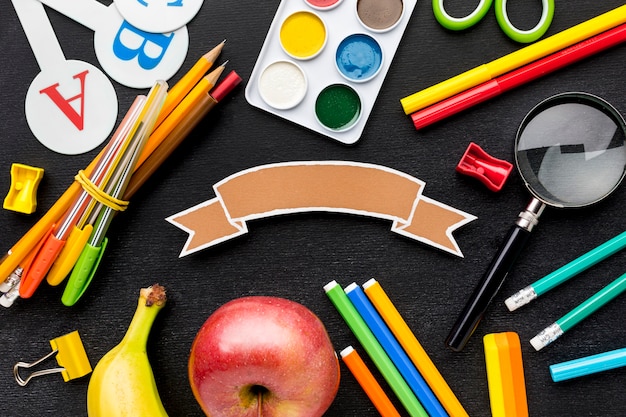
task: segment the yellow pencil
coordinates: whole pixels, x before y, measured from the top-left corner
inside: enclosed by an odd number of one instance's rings
[[[167,118],[153,131],[140,156],[136,166],[138,169],[154,151],[166,138],[187,114],[198,105],[215,84],[224,70],[226,62],[201,79],[176,107],[171,112]]]
[[[200,80],[211,67],[220,53],[225,43],[225,39],[210,51],[203,55],[181,79],[168,91],[168,95],[156,122],[155,127],[158,127]]]
[[[626,22],[626,5],[624,5],[551,36],[488,63],[482,65],[406,97],[400,100],[405,113],[409,114],[476,86],[493,78],[508,72],[589,38]]]
[[[6,279],[19,265],[22,260],[57,221],[64,215],[71,205],[82,191],[82,187],[74,181],[55,203],[29,231],[12,247],[2,259],[0,265],[0,280]],[[223,65],[202,79],[206,69],[212,65],[212,60],[220,53],[224,41],[197,62],[194,66],[168,93],[168,98],[173,95],[180,96],[178,102],[171,100],[169,105],[180,104],[189,91],[187,86],[191,79],[198,86],[196,101],[187,103],[185,111],[189,111],[189,106],[199,101],[202,93],[206,94],[213,86],[223,70]],[[163,127],[159,135],[154,131],[142,152],[136,168],[140,166],[158,146],[175,126]],[[91,174],[98,161],[105,153],[106,147],[94,159],[84,171],[87,176]],[[162,108],[159,118],[174,111],[167,112]],[[184,112],[181,107],[180,112]],[[172,122],[176,119],[172,118]]]
[[[418,369],[420,373],[440,402],[441,404],[451,417],[468,417],[467,413],[453,392],[404,320],[383,289],[375,279],[372,279],[363,284],[364,291],[407,354]]]
[[[342,359],[363,389],[375,407],[383,417],[400,417],[399,413],[381,387],[358,353],[354,349],[351,345],[340,352]]]

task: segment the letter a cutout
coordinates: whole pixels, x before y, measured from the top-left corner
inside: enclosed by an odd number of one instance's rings
[[[58,90],[60,85],[58,82],[41,90],[40,93],[48,95],[50,98],[75,126],[78,130],[82,131],[84,126],[84,104],[85,78],[90,71],[86,70],[73,76],[74,79],[80,80],[80,92],[76,95],[67,99],[66,100]],[[70,103],[77,100],[79,100],[80,113],[79,111],[78,113]]]

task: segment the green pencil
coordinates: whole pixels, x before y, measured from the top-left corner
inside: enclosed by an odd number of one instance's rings
[[[609,284],[552,324],[531,339],[530,343],[537,351],[551,343],[584,319],[626,290],[626,274],[624,274]]]
[[[410,388],[394,365],[343,290],[336,281],[332,281],[323,287],[325,292],[340,314],[374,363],[409,414],[413,417],[428,417],[428,415]]]

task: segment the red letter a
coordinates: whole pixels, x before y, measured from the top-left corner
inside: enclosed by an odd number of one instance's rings
[[[40,93],[47,94],[50,98],[57,106],[77,128],[79,130],[83,131],[84,121],[83,113],[84,109],[84,93],[85,81],[86,75],[90,71],[86,70],[73,76],[74,79],[80,79],[80,93],[68,99],[66,99],[61,95],[57,89],[59,87],[59,83],[54,84],[41,90]],[[69,104],[75,100],[80,100],[80,114]]]

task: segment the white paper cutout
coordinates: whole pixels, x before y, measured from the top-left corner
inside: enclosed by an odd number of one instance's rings
[[[41,143],[52,151],[70,155],[83,153],[93,150],[106,140],[116,122],[118,110],[117,95],[109,79],[97,68],[85,62],[74,60],[66,60],[43,6],[38,0],[13,0],[13,4],[41,71],[32,82],[26,95],[25,106],[26,119],[32,132]]]
[[[214,186],[216,197],[167,218],[169,222],[190,234],[180,255],[184,256],[244,234],[248,232],[247,221],[278,215],[318,211],[347,213],[373,217],[393,221],[392,231],[462,257],[462,253],[452,235],[453,231],[477,218],[472,215],[456,209],[422,195],[425,183],[404,173],[382,166],[347,161],[312,161],[269,164],[242,171],[224,179]]]
[[[110,77],[121,84],[128,87],[141,89],[150,87],[158,80],[168,80],[180,69],[187,55],[189,43],[189,37],[186,25],[170,33],[149,33],[133,26],[122,17],[114,3],[106,6],[95,0],[70,1],[66,0],[40,0],[41,2],[90,29],[94,31],[94,46],[96,55],[101,66]]]
[[[114,2],[121,14],[129,23],[138,28],[147,32],[161,33],[174,31],[184,26],[194,18],[203,4],[203,0],[115,0]]]

